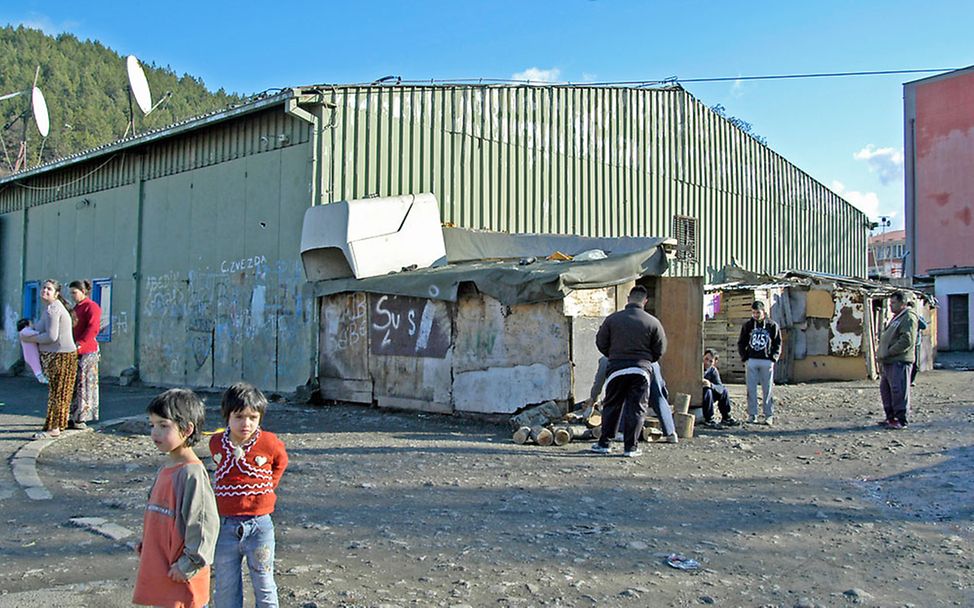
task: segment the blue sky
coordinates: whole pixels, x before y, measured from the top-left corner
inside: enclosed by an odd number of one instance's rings
[[[404,79],[511,78],[527,74],[558,81],[593,82],[833,72],[964,67],[974,63],[970,25],[974,20],[974,3],[885,1],[788,3],[782,2],[647,2],[600,0],[507,1],[291,2],[201,2],[129,3],[26,0],[0,7],[0,23],[29,25],[52,34],[64,32],[99,41],[120,53],[201,77],[207,86],[247,94],[274,87],[325,82],[368,82],[390,74]],[[689,91],[708,105],[722,104],[729,114],[748,121],[774,150],[872,216],[891,215],[894,229],[903,225],[902,149],[903,145],[902,84],[929,74],[685,84]]]

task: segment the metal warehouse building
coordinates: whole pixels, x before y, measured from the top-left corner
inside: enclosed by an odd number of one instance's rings
[[[773,151],[748,136],[677,86],[663,89],[560,86],[319,86],[295,88],[0,179],[0,294],[4,315],[0,365],[5,369],[19,358],[15,320],[36,314],[39,280],[93,278],[109,324],[102,332],[102,374],[115,375],[135,365],[144,381],[161,385],[226,386],[242,377],[270,390],[292,390],[316,374],[318,313],[304,279],[298,250],[303,213],[309,206],[341,200],[424,192],[436,193],[443,221],[461,227],[523,233],[675,237],[680,245],[669,275],[711,277],[731,261],[752,271],[772,273],[794,269],[864,278],[866,270],[867,217]]]

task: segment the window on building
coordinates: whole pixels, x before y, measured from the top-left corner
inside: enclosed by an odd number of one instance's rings
[[[696,218],[685,216],[674,216],[673,221],[673,236],[677,240],[676,253],[676,259],[680,261],[691,262],[696,262],[698,259],[697,240],[697,222]]]
[[[101,309],[101,313],[100,330],[96,337],[97,342],[111,342],[112,329],[111,316],[111,309],[112,279],[106,278],[104,279],[94,279],[92,282],[92,290],[91,297],[94,302],[98,304]]]
[[[23,296],[23,305],[22,309],[24,318],[34,321],[38,320],[40,311],[39,300],[39,293],[40,285],[39,281],[29,281],[24,283]]]

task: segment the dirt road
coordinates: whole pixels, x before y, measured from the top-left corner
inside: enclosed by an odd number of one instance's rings
[[[905,431],[882,430],[874,424],[881,416],[876,382],[828,383],[778,387],[776,425],[699,431],[697,438],[674,445],[650,445],[640,459],[589,455],[587,443],[547,448],[513,445],[507,428],[469,420],[337,406],[318,408],[274,403],[265,425],[285,440],[292,462],[279,491],[277,568],[283,606],[784,606],[974,606],[974,475],[974,372],[939,370],[920,376],[913,424]],[[138,532],[147,489],[162,460],[135,422],[111,429],[59,439],[39,456],[38,472],[55,499],[34,502],[12,484],[9,466],[0,475],[4,532],[0,538],[0,606],[127,606],[137,559],[124,545],[67,523],[74,516],[100,517]],[[42,403],[35,416],[15,415],[0,407],[3,453],[8,459],[40,419]],[[699,571],[678,571],[664,562],[674,552],[701,563]],[[132,413],[140,412],[152,390],[127,392]],[[27,380],[3,379],[6,390]],[[216,409],[210,409],[209,427],[217,426]]]

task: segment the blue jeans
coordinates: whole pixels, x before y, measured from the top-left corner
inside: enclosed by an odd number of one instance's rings
[[[243,587],[241,565],[244,557],[247,561],[257,607],[275,608],[279,606],[274,573],[275,538],[272,518],[269,514],[254,517],[248,516],[221,517],[220,530],[216,547],[214,565],[214,596],[212,605],[216,608],[239,608],[243,606]]]

